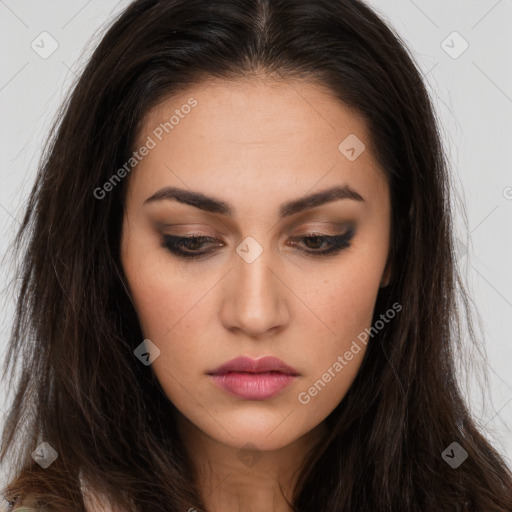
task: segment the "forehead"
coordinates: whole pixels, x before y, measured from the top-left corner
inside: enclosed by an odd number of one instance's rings
[[[206,188],[220,196],[232,193],[261,195],[261,199],[284,199],[291,194],[304,194],[320,182],[320,189],[329,185],[349,183],[369,195],[382,193],[385,177],[372,154],[368,128],[364,119],[318,84],[298,80],[248,79],[228,81],[215,79],[200,83],[166,99],[148,113],[143,121],[136,147],[141,146],[151,139],[155,145],[130,177],[131,186],[149,193],[155,188],[171,184],[202,190]],[[345,140],[366,147],[354,161],[343,153]],[[279,190],[288,193],[281,196]]]
[[[197,84],[178,94],[166,99],[148,113],[144,120],[141,136],[152,131],[184,106],[192,97],[198,104],[187,114],[180,116],[179,123],[174,126],[170,134],[173,139],[185,138],[192,129],[196,137],[205,145],[209,141],[215,144],[256,145],[280,147],[285,151],[291,143],[306,139],[318,143],[324,140],[327,144],[351,130],[362,139],[367,137],[367,125],[359,114],[337,99],[326,89],[315,83],[293,80],[257,79],[251,80],[247,78],[231,81],[213,79]]]

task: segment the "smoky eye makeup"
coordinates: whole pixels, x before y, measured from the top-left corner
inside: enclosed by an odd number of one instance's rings
[[[355,228],[352,226],[343,231],[334,235],[326,234],[321,228],[317,228],[309,230],[303,234],[289,237],[287,244],[302,254],[313,257],[325,257],[337,255],[342,251],[349,248],[352,240],[355,234]],[[195,259],[207,257],[221,250],[226,245],[219,239],[212,236],[196,234],[179,235],[164,233],[161,236],[161,246],[171,253],[174,256],[183,259]]]

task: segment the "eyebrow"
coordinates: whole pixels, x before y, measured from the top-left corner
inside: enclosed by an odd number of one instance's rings
[[[144,204],[150,203],[163,200],[174,200],[184,204],[190,205],[208,212],[229,216],[234,216],[236,210],[233,206],[226,202],[214,197],[208,196],[200,192],[182,189],[174,187],[164,187],[145,200]],[[303,211],[309,209],[337,200],[348,199],[364,202],[363,197],[348,186],[335,186],[285,203],[281,205],[279,212],[281,218],[287,217]]]

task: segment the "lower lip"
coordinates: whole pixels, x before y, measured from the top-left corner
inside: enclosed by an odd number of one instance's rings
[[[224,374],[210,375],[215,384],[228,393],[237,397],[248,400],[263,400],[271,398],[290,385],[296,377],[292,375],[275,372],[254,373],[240,372],[229,372]]]

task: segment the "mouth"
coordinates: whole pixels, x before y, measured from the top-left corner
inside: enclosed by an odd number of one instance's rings
[[[265,400],[274,397],[290,385],[300,375],[296,370],[279,359],[268,356],[257,360],[246,357],[236,358],[207,373],[215,384],[228,394],[246,400]]]
[[[214,375],[226,374],[230,372],[247,373],[262,373],[277,372],[288,375],[298,376],[298,372],[296,370],[279,359],[271,356],[267,356],[259,359],[254,359],[247,357],[240,357],[230,360],[207,374]]]

